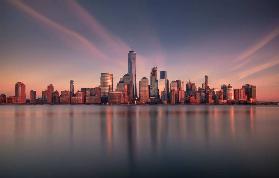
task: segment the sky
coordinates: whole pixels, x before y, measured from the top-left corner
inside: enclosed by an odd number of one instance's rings
[[[230,84],[235,88],[239,88],[244,84],[249,83],[257,86],[257,100],[279,101],[279,4],[274,0],[170,0],[82,0],[78,1],[70,0],[57,1],[53,0],[44,1],[26,0],[2,0],[0,4],[0,93],[14,95],[14,86],[17,81],[21,81],[26,84],[28,97],[31,89],[37,90],[38,96],[51,82],[58,91],[69,89],[69,80],[73,79],[75,83],[75,89],[99,86],[100,72],[109,72],[114,74],[114,85],[128,70],[127,54],[130,49],[137,51],[137,82],[143,77],[149,77],[152,66],[158,66],[158,71],[167,70],[169,81],[178,79],[186,81],[190,80],[200,86],[204,79],[204,75],[208,75],[210,88],[220,88],[221,84]]]

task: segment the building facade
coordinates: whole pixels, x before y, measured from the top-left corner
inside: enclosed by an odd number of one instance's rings
[[[130,75],[131,79],[131,84],[132,82],[130,89],[130,93],[132,93],[132,99],[136,99],[137,97],[137,90],[136,73],[136,52],[134,51],[129,51],[128,56],[128,74]]]
[[[145,104],[143,103],[148,103],[149,101],[149,83],[148,78],[144,77],[140,80],[139,85],[139,95],[140,103]]]
[[[15,85],[15,96],[16,100],[15,103],[20,104],[25,104],[26,102],[26,93],[25,89],[26,91],[25,87],[26,88],[24,83],[20,82],[17,82]]]

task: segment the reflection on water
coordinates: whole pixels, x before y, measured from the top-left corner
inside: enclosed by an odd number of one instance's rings
[[[0,106],[0,177],[57,177],[61,176],[74,177],[153,177],[157,176],[164,177],[176,176],[181,177],[212,176],[217,177],[262,176],[270,176],[278,174],[277,167],[279,160],[279,142],[277,136],[279,132],[278,107],[246,106]]]

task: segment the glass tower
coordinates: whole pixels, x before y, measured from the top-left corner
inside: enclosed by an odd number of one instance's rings
[[[136,79],[136,52],[134,51],[129,51],[128,56],[128,73],[131,77],[132,82],[130,83],[132,83],[132,87],[130,87],[130,93],[133,93],[133,99],[137,98],[137,94]]]

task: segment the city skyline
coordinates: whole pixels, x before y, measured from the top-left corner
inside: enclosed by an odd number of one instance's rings
[[[49,84],[46,89],[41,91],[41,96],[37,97],[37,90],[30,90],[29,100],[26,96],[26,85],[22,82],[17,82],[15,85],[15,96],[8,96],[4,94],[0,94],[0,104],[257,104],[256,86],[249,84],[242,85],[242,88],[235,88],[230,84],[222,84],[219,89],[210,87],[208,74],[204,76],[204,81],[201,86],[197,86],[196,83],[189,81],[185,81],[177,79],[170,82],[168,78],[167,71],[158,71],[157,66],[151,68],[150,77],[150,81],[145,77],[142,78],[137,85],[136,78],[136,51],[129,50],[128,55],[128,59],[127,63],[128,69],[128,73],[124,74],[119,80],[115,88],[113,73],[106,73],[102,72],[100,76],[100,84],[96,87],[82,87],[75,92],[74,80],[69,81],[69,89],[59,91],[55,89],[53,84]],[[136,96],[139,92],[139,97]],[[137,92],[137,88],[140,90]]]
[[[157,66],[159,71],[167,71],[169,81],[179,79],[185,81],[191,80],[201,87],[204,75],[210,76],[209,82],[211,87],[218,88],[223,84],[229,84],[239,89],[243,84],[250,83],[257,86],[257,99],[267,101],[278,101],[279,79],[278,37],[279,33],[278,18],[275,1],[254,1],[240,2],[216,1],[197,4],[193,1],[177,1],[170,4],[166,1],[161,1],[158,7],[156,1],[141,1],[132,6],[126,1],[112,2],[113,12],[108,7],[106,2],[67,1],[67,3],[60,2],[12,1],[2,1],[0,8],[0,23],[4,28],[0,32],[0,36],[3,40],[0,45],[1,75],[0,93],[14,95],[14,84],[20,80],[26,85],[27,97],[30,90],[41,91],[48,85],[52,83],[58,91],[69,89],[69,80],[75,80],[75,88],[90,87],[97,87],[99,83],[99,74],[103,72],[113,73],[114,80],[113,87],[127,71],[127,51],[134,49],[137,53],[137,86],[142,77],[149,77],[150,71],[153,66]],[[122,12],[124,3],[130,7],[127,11]],[[237,8],[238,15],[234,13]],[[176,19],[186,19],[181,21]]]

